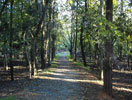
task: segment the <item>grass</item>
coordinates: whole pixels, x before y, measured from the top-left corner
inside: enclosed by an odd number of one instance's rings
[[[18,100],[20,99],[16,99],[12,96],[7,96],[9,97],[1,98],[0,99],[1,100]]]
[[[39,74],[52,73],[53,71],[49,68],[57,68],[58,66],[57,62],[56,61],[55,59],[53,62],[52,60],[50,67],[40,71]]]
[[[80,67],[88,71],[90,71],[89,65],[91,65],[91,63],[88,63],[88,66],[84,66],[84,64],[83,63],[78,61],[73,61],[75,60],[71,59],[69,54],[66,54],[66,59],[69,61],[73,62],[75,66]]]
[[[59,67],[58,66],[56,61],[54,61],[52,62],[50,67],[53,68]]]
[[[71,59],[69,54],[66,54],[66,59],[69,61],[73,61],[73,59]]]
[[[58,53],[55,58],[55,59],[59,59],[59,58],[61,55],[61,53]]]
[[[75,61],[73,62],[75,66],[80,67],[90,72],[91,71],[89,67],[90,66],[83,66],[85,65],[81,62]]]

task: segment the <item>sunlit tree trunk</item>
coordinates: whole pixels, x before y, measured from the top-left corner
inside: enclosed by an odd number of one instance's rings
[[[100,69],[100,73],[99,78],[101,80],[103,80],[103,51],[104,53],[103,49],[102,45],[103,45],[101,42],[100,47],[100,54],[99,58],[100,66],[99,64]],[[100,15],[102,19],[103,13],[103,0],[100,0]]]

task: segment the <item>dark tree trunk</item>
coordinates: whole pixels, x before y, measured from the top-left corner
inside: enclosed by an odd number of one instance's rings
[[[127,67],[131,66],[130,65],[130,56],[131,55],[127,54]],[[129,51],[129,41],[127,39],[127,51]]]
[[[36,75],[36,67],[35,62],[36,50],[36,46],[35,48],[36,44],[36,40],[32,40],[31,53],[31,74],[32,76]]]
[[[34,36],[32,40],[31,51],[31,65],[33,69],[32,68],[32,72],[33,70],[32,75],[36,75],[35,74],[36,69],[35,62],[36,57],[35,59],[36,51],[36,47],[35,49],[37,38],[38,38],[38,34],[39,34],[42,27],[41,28],[45,15],[44,8],[44,4],[47,5],[48,4],[48,0],[45,0],[45,2],[42,2],[42,17],[41,17],[39,22],[37,26],[37,28],[34,34]]]
[[[73,26],[71,24],[71,33],[70,46],[70,54],[72,60],[73,57]],[[73,25],[73,10],[72,13],[72,17],[71,22]]]
[[[76,33],[75,37],[76,35],[75,40],[75,59],[74,59],[76,62],[77,58],[77,53],[76,55],[77,51],[77,42],[78,34],[77,36],[78,30],[78,15],[76,10]],[[78,10],[78,0],[76,0],[77,5],[76,6]]]
[[[83,37],[84,29],[84,25],[85,17],[83,17],[81,25],[81,29],[80,38],[80,42],[81,50],[82,58],[84,66],[87,66],[86,60],[86,56],[84,48],[84,44]],[[87,4],[87,0],[85,0],[85,13],[87,13],[88,9]]]
[[[55,54],[55,36],[53,36],[52,39],[52,62],[54,60]]]
[[[112,39],[112,35],[108,41],[106,38],[105,43],[105,55],[104,70],[104,90],[107,94],[111,96],[112,94],[112,62],[113,48]],[[106,19],[111,22],[112,22],[113,18],[113,0],[106,0]],[[109,30],[109,28],[107,25],[106,29]]]
[[[84,17],[82,21],[81,27],[80,40],[81,51],[82,57],[83,62],[84,66],[87,66],[86,61],[85,52],[84,51],[83,38],[84,26],[83,28],[84,19]]]
[[[52,51],[51,55],[52,53],[51,58],[53,62],[55,55],[55,45],[56,37],[55,33],[53,34],[52,35]],[[52,14],[53,20],[53,30],[55,27],[55,2],[54,0],[53,9],[53,16]]]
[[[51,24],[52,10],[52,0],[49,2],[49,18],[48,31],[49,44],[48,49],[49,50],[48,55],[48,64],[50,67],[51,63]]]
[[[14,0],[11,0],[10,7],[11,11],[10,12],[10,45],[9,43],[10,47],[10,63],[11,77],[12,82],[14,79],[14,73],[13,75],[14,71],[12,70],[14,70],[13,63],[12,65],[13,55],[12,51],[13,47],[13,42],[12,44],[13,40],[13,27],[12,29],[13,23],[13,8]]]
[[[45,69],[46,67],[46,54],[47,50],[45,40],[46,42],[47,36],[45,33],[45,18],[48,5],[49,4],[45,2],[46,3],[44,8],[44,2],[43,3],[43,9],[42,7],[44,15],[44,16],[43,20],[44,18],[42,29],[41,42],[41,69]],[[46,50],[45,51],[45,49],[46,49]]]

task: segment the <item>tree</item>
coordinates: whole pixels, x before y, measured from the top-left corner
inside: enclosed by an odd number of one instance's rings
[[[13,40],[13,8],[14,0],[11,0],[10,5],[10,45],[9,43],[10,47],[10,63],[11,77],[12,82],[14,79],[14,70],[13,72],[14,68],[12,63],[13,59],[13,49],[12,51],[13,47],[13,42],[12,44]]]
[[[112,35],[107,39],[105,39],[105,55],[104,70],[104,90],[107,94],[112,95],[112,63],[113,49],[113,39]],[[112,22],[113,18],[113,0],[106,0],[106,19],[111,22]],[[108,30],[111,28],[108,26],[106,26],[106,30]]]

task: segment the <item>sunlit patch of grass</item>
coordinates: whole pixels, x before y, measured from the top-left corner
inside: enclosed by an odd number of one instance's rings
[[[84,66],[84,64],[83,63],[78,61],[73,61],[75,60],[71,59],[69,54],[66,54],[66,59],[69,61],[73,62],[75,66],[77,66],[82,68],[88,71],[90,71],[90,70],[89,66],[93,64],[94,63],[88,63],[88,66]]]
[[[73,63],[77,66],[84,66],[83,63],[79,62],[75,62]]]
[[[51,62],[50,68],[45,68],[47,69],[42,70],[38,73],[39,75],[48,73],[52,73],[54,71],[50,70],[53,68],[57,68],[58,66],[57,62],[55,61],[57,60],[55,60]]]
[[[55,59],[59,59],[59,57],[63,54],[59,53],[58,53],[55,58]]]
[[[51,68],[57,68],[58,66],[56,62],[55,63],[51,63]]]
[[[69,61],[73,61],[73,59],[71,59],[69,54],[66,54],[66,59]]]
[[[7,96],[9,97],[1,98],[0,99],[1,100],[20,100],[18,99],[17,99],[12,96]]]
[[[39,72],[39,74],[51,73],[52,71],[48,68],[46,69],[42,70],[44,71]]]
[[[88,71],[90,71],[90,70],[89,66],[83,66],[85,65],[81,62],[76,62],[78,61],[75,62],[74,60],[74,65],[82,68]]]

